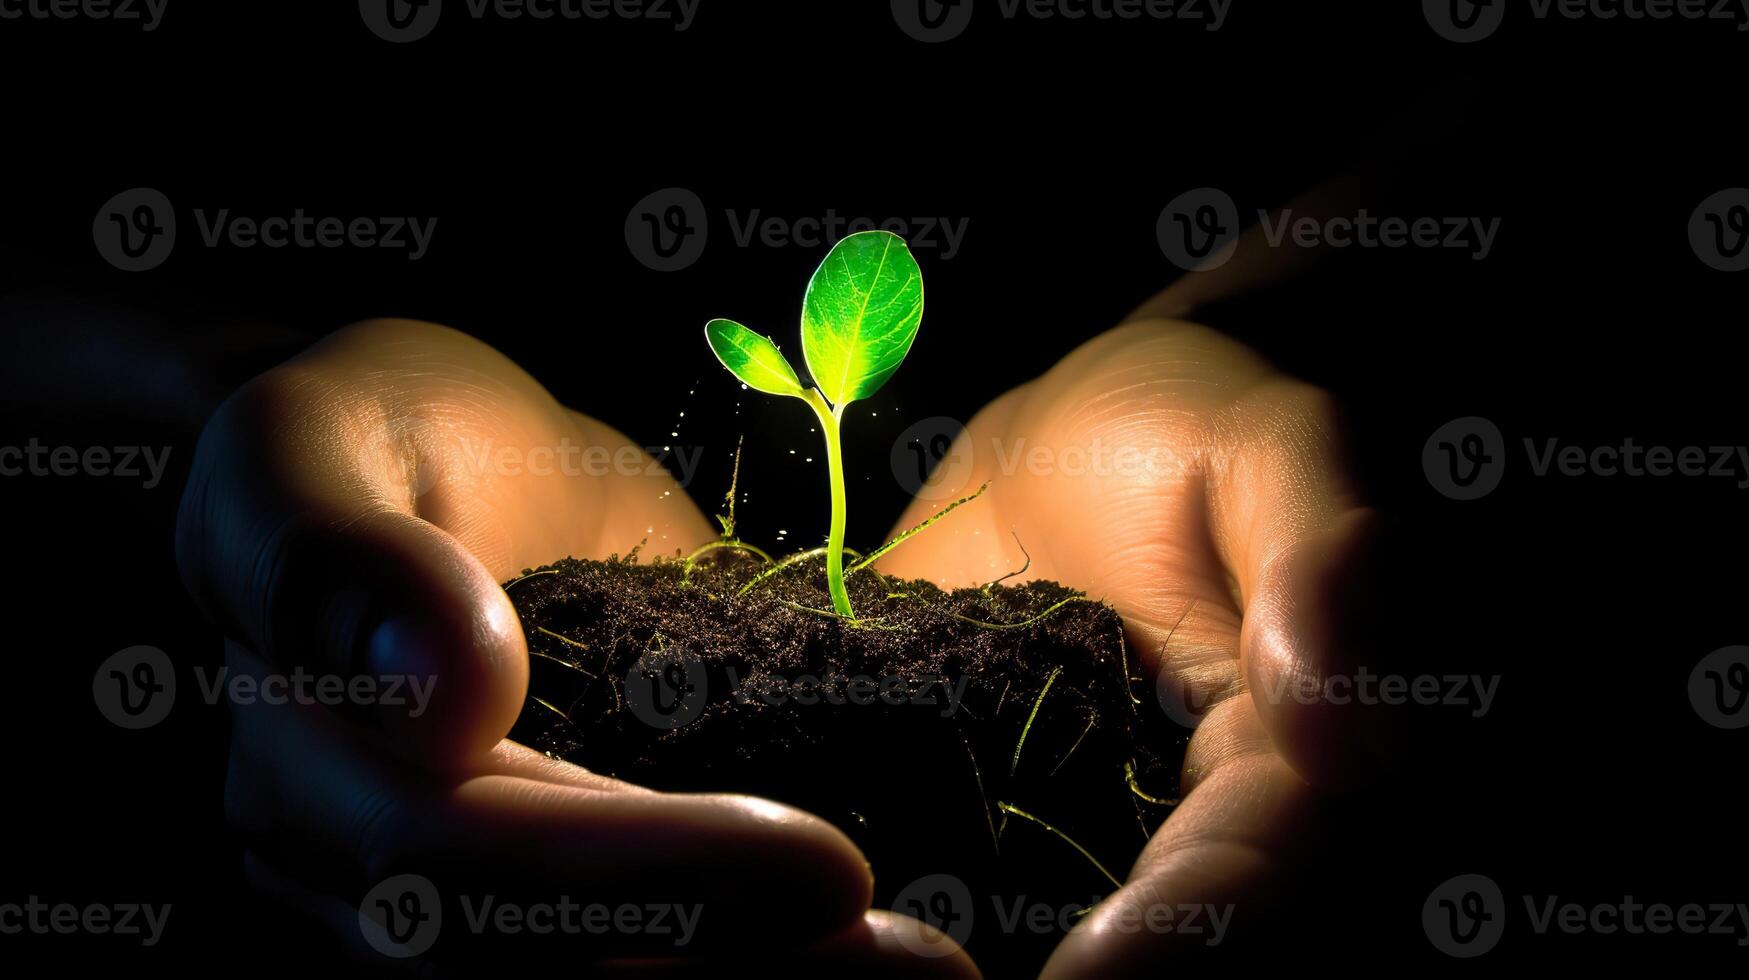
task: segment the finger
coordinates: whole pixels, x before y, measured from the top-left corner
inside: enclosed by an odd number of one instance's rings
[[[1213,708],[1198,730],[1203,778],[1145,847],[1122,888],[1102,901],[1057,947],[1041,975],[1049,980],[1119,977],[1154,977],[1210,952],[1240,947],[1263,930],[1278,906],[1277,887],[1292,876],[1284,865],[1299,848],[1316,813],[1316,794],[1271,748],[1251,700],[1237,697]]]
[[[774,932],[784,927],[777,921],[741,936],[731,948],[700,957],[605,960],[587,972],[592,976],[638,978],[642,980],[669,977],[720,976],[725,971],[748,972],[750,968],[769,975],[830,976],[844,980],[893,977],[919,977],[937,980],[976,980],[981,975],[968,956],[947,937],[922,922],[889,912],[872,909],[853,925],[809,945],[793,948],[771,941]],[[244,855],[245,878],[257,892],[332,937],[347,956],[359,966],[381,970],[398,964],[367,946],[360,930],[358,908],[315,890],[250,851]],[[442,960],[442,947],[434,947],[430,957],[405,963],[405,972],[441,977],[453,972]],[[520,967],[534,967],[527,949],[519,957]],[[576,959],[558,947],[565,966],[572,966]]]
[[[435,880],[446,894],[517,896],[535,903],[569,895],[578,901],[698,909],[697,948],[708,949],[781,914],[794,944],[832,933],[858,920],[872,897],[868,864],[847,838],[822,820],[775,803],[746,797],[653,793],[590,774],[541,767],[525,750],[503,749],[492,756],[499,768],[466,778],[445,777],[403,763],[376,745],[381,739],[305,703],[250,703],[237,706],[226,792],[227,816],[259,855],[323,891],[355,900],[384,879],[407,872]],[[653,937],[607,935],[593,938],[593,955],[646,951]],[[234,642],[228,660],[242,672],[266,667]]]
[[[871,910],[857,924],[803,949],[774,954],[765,948],[764,937],[757,933],[747,936],[744,944],[719,956],[685,960],[616,961],[602,964],[604,975],[646,978],[719,976],[724,970],[783,976],[829,976],[842,980],[868,980],[891,977],[919,977],[928,980],[977,980],[981,975],[972,960],[946,935],[918,920],[887,911]]]
[[[1369,561],[1376,535],[1372,512],[1357,505],[1347,482],[1328,396],[1303,384],[1278,379],[1258,386],[1216,415],[1207,466],[1209,523],[1216,552],[1236,583],[1244,612],[1239,646],[1242,668],[1262,720],[1282,753],[1300,773],[1319,783],[1352,779],[1376,764],[1368,756],[1389,740],[1364,736],[1379,719],[1348,693],[1357,669],[1369,656],[1363,649],[1365,623],[1353,613],[1368,591]]]
[[[201,439],[178,521],[178,560],[190,591],[226,629],[283,667],[299,666],[347,679],[362,674],[427,687],[431,698],[417,717],[399,706],[377,703],[371,720],[411,748],[410,756],[437,764],[479,756],[505,735],[519,710],[527,679],[526,647],[513,609],[491,573],[455,538],[412,512],[413,483],[386,448],[395,441],[383,432],[412,422],[349,384],[347,372],[328,368],[321,349],[246,386],[218,412]]]

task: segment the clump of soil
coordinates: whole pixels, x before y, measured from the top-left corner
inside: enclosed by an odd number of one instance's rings
[[[1187,733],[1156,709],[1123,644],[1121,620],[1112,608],[1050,581],[946,592],[925,581],[899,581],[867,569],[847,579],[857,621],[832,616],[821,561],[798,562],[778,571],[747,551],[727,546],[689,563],[676,559],[565,560],[527,573],[505,586],[521,616],[533,659],[530,698],[512,737],[595,771],[663,790],[744,792],[783,801],[831,820],[861,846],[876,871],[876,904],[932,921],[959,937],[970,924],[968,949],[991,976],[1036,970],[1078,910],[1113,890],[1150,834],[1170,810]],[[967,899],[907,885],[941,873],[965,882]],[[1012,919],[1038,906],[1051,909],[1047,926]]]

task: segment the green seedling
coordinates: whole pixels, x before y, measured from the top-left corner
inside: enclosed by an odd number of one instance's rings
[[[854,618],[843,567],[847,504],[840,432],[846,406],[876,393],[900,366],[915,339],[923,313],[922,273],[903,240],[887,231],[852,234],[837,243],[814,273],[806,290],[801,323],[802,353],[814,386],[804,387],[796,371],[771,339],[729,319],[714,319],[706,325],[707,342],[721,363],[748,387],[771,394],[801,399],[815,412],[826,444],[831,496],[831,521],[826,554],[829,589],[837,615]]]

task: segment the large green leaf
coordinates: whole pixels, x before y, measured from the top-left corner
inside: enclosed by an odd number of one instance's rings
[[[795,370],[771,340],[730,319],[714,319],[708,322],[705,329],[708,343],[719,360],[734,375],[750,387],[767,393],[801,397],[804,391]]]
[[[923,310],[922,274],[903,240],[890,232],[872,231],[850,235],[837,243],[816,271],[807,288],[802,319],[802,345],[805,361],[817,387],[835,407],[873,395],[901,365],[916,336]]]

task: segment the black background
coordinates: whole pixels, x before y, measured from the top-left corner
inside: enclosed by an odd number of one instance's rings
[[[1456,46],[1430,31],[1418,4],[1233,4],[1227,24],[1004,21],[983,9],[963,38],[927,46],[900,34],[885,3],[705,3],[690,32],[639,22],[474,22],[450,10],[431,38],[393,46],[367,32],[353,3],[171,4],[156,32],[87,21],[0,21],[0,309],[5,331],[3,445],[173,445],[163,487],[118,480],[5,477],[7,689],[0,727],[10,747],[0,900],[172,902],[165,943],[145,952],[124,938],[0,936],[0,955],[140,966],[208,962],[254,971],[324,962],[324,948],[245,891],[220,811],[225,719],[197,704],[143,734],[111,728],[88,697],[94,666],[122,646],[155,644],[183,663],[217,663],[220,643],[181,593],[170,548],[176,497],[204,414],[237,383],[322,333],[370,315],[406,315],[451,324],[503,348],[568,403],[658,446],[686,410],[680,442],[712,450],[690,491],[707,508],[721,495],[727,447],[749,431],[747,536],[807,541],[825,531],[823,472],[788,456],[807,420],[738,396],[697,336],[703,320],[725,314],[784,338],[820,249],[735,247],[722,212],[966,219],[959,255],[919,250],[931,304],[915,352],[846,438],[853,475],[851,542],[876,540],[904,506],[885,456],[904,425],[929,415],[961,418],[1116,321],[1178,275],[1154,240],[1159,210],[1182,190],[1216,185],[1252,214],[1356,173],[1383,214],[1501,217],[1499,243],[1485,262],[1449,250],[1345,250],[1306,275],[1198,312],[1340,399],[1361,488],[1392,528],[1374,633],[1399,671],[1500,676],[1493,712],[1417,708],[1405,768],[1377,790],[1343,801],[1281,942],[1227,953],[1323,966],[1483,967],[1500,960],[1696,965],[1742,958],[1733,937],[1532,935],[1517,895],[1701,904],[1744,901],[1741,733],[1709,727],[1689,707],[1686,678],[1701,656],[1749,635],[1742,602],[1743,489],[1721,478],[1532,477],[1521,444],[1742,445],[1742,277],[1708,269],[1688,246],[1688,216],[1715,190],[1747,185],[1740,144],[1746,35],[1723,23],[1533,20],[1516,7],[1496,37]],[[199,247],[194,208],[250,215],[437,216],[431,254]],[[1470,965],[1443,958],[1422,935],[1421,903],[1438,882],[1471,871],[1499,881],[1513,911],[1501,949]],[[91,217],[114,193],[139,186],[161,189],[178,207],[182,239],[166,265],[139,275],[113,270],[92,247]],[[1498,423],[1513,457],[1499,491],[1468,504],[1436,494],[1421,472],[1422,444],[1445,421],[1475,414]],[[712,212],[711,244],[691,269],[658,274],[627,252],[625,216],[651,190],[690,188]]]

